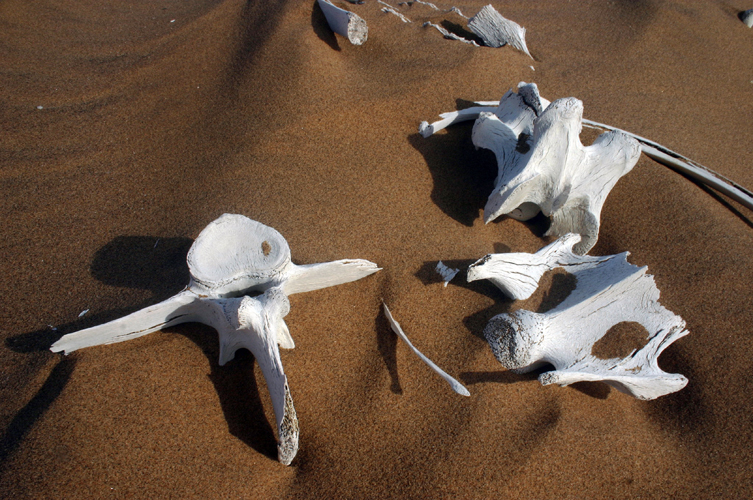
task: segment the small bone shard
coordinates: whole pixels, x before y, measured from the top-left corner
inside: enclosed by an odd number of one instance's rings
[[[320,264],[296,265],[291,262],[290,250],[285,239],[274,229],[240,215],[224,214],[206,227],[198,236],[188,252],[187,262],[191,278],[188,286],[178,294],[164,301],[108,323],[65,335],[50,347],[52,351],[69,353],[81,348],[125,341],[185,322],[200,322],[217,329],[220,342],[219,364],[223,365],[233,359],[238,348],[245,348],[252,352],[264,375],[272,400],[278,432],[278,461],[289,466],[298,449],[299,428],[292,398],[279,353],[279,347],[291,349],[294,343],[284,319],[291,307],[286,295],[314,290],[360,279],[379,270],[373,263],[363,260],[343,260]],[[247,294],[264,292],[253,298]]]
[[[503,17],[492,5],[487,5],[480,10],[477,14],[468,21],[468,27],[484,41],[485,45],[497,48],[508,44],[532,58],[525,41],[525,29],[516,23]]]
[[[361,45],[367,41],[368,35],[368,27],[365,21],[361,17],[354,13],[335,6],[328,0],[318,0],[318,3],[324,14],[331,29],[342,36],[346,37],[353,45]]]
[[[750,9],[739,13],[739,16],[741,20],[744,24],[750,28],[753,28],[753,9]]]
[[[393,332],[399,336],[426,364],[448,382],[454,391],[459,394],[465,396],[470,396],[470,392],[462,384],[442,370],[427,357],[421,353],[418,349],[414,347],[405,334],[397,321],[392,316],[386,304],[383,303],[384,311]]]
[[[428,21],[424,23],[423,27],[432,27],[439,31],[445,38],[459,41],[476,46],[479,45],[474,41],[466,39],[449,31],[443,27],[437,24]]]
[[[543,269],[563,268],[578,280],[575,289],[561,304],[543,314],[522,310],[493,317],[485,329],[484,334],[497,360],[508,369],[524,373],[548,363],[556,369],[543,374],[538,378],[543,385],[556,383],[564,386],[578,381],[603,381],[616,389],[640,399],[653,399],[682,389],[688,382],[681,374],[669,374],[659,368],[657,359],[663,350],[674,341],[688,334],[683,319],[658,304],[659,293],[652,276],[645,274],[647,270],[627,263],[627,253],[603,257],[579,256],[569,250],[577,241],[578,235],[567,235],[526,259],[524,254],[508,254],[506,261],[483,259],[473,266],[478,279],[485,277],[504,290],[524,296],[530,288],[529,279],[517,274],[532,271],[531,281],[538,283]],[[639,323],[648,333],[645,345],[623,358],[602,359],[593,354],[594,347],[614,326],[623,323]]]
[[[447,287],[448,283],[459,273],[459,269],[453,269],[448,267],[441,261],[439,261],[436,266],[435,270],[442,278],[444,282],[444,287]]]

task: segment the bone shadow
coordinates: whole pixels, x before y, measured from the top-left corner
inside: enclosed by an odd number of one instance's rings
[[[320,6],[318,0],[314,0],[311,15],[311,25],[315,34],[331,48],[337,51],[341,51],[336,34],[332,31]]]
[[[494,155],[491,151],[483,149],[476,150],[471,140],[473,121],[454,125],[437,134],[425,138],[418,134],[408,136],[409,143],[424,157],[434,183],[431,195],[431,199],[444,213],[465,226],[473,226],[474,220],[478,218],[479,209],[484,207],[488,195],[492,192],[497,171],[497,163]]]
[[[10,455],[14,452],[28,432],[49,408],[62,392],[72,375],[76,360],[69,357],[60,361],[53,369],[45,382],[34,397],[15,415],[6,429],[4,434],[0,440],[0,469]]]
[[[90,314],[52,329],[48,327],[19,335],[6,339],[6,346],[16,352],[26,353],[47,351],[53,343],[60,339],[63,335],[111,321],[166,299],[177,293],[188,284],[190,277],[186,263],[186,257],[193,240],[186,238],[164,238],[140,236],[122,236],[114,239],[96,252],[90,268],[91,275],[99,281],[113,287],[143,289],[152,292],[152,298],[133,306]]]
[[[384,311],[383,307],[379,307],[379,312],[375,320],[375,328],[377,335],[378,350],[383,359],[388,371],[390,378],[390,390],[395,394],[401,395],[403,391],[400,384],[397,363],[397,349],[398,337],[391,327]]]
[[[140,236],[124,236],[116,238],[97,251],[90,267],[92,276],[103,283],[116,287],[144,289],[152,292],[153,297],[137,305],[91,314],[61,326],[57,330],[43,329],[6,339],[6,345],[12,350],[25,353],[47,351],[53,343],[65,334],[111,321],[166,299],[179,292],[188,284],[190,277],[186,263],[186,257],[193,240],[186,238],[164,238]],[[207,357],[211,368],[209,376],[217,392],[230,433],[257,451],[276,461],[277,457],[275,435],[264,413],[253,369],[253,356],[243,349],[236,353],[236,358],[223,367],[219,366],[219,340],[214,329],[198,323],[187,323],[164,330],[183,335],[193,341]]]
[[[674,429],[678,433],[692,432],[696,438],[703,438],[704,430],[714,427],[713,414],[701,390],[704,384],[702,376],[694,370],[693,365],[683,353],[682,348],[673,343],[666,348],[659,357],[659,365],[661,369],[669,373],[681,373],[690,380],[684,389],[661,397],[649,402],[646,406],[646,411],[650,418],[658,422],[661,427]]]
[[[453,125],[427,138],[417,134],[409,135],[408,140],[412,147],[422,154],[430,171],[434,184],[430,198],[447,215],[464,225],[472,227],[481,210],[485,207],[488,197],[494,189],[494,181],[498,172],[496,157],[492,151],[481,148],[477,149],[472,142],[473,121]],[[540,213],[536,217],[522,223],[538,238],[542,238],[550,226],[549,218]],[[468,101],[456,99],[456,109],[463,109],[476,105]],[[499,217],[491,223],[503,223],[509,217]]]
[[[277,443],[274,430],[265,413],[254,371],[255,357],[246,349],[240,349],[235,353],[235,357],[224,366],[219,366],[219,341],[217,332],[211,327],[198,323],[189,323],[164,330],[185,336],[200,348],[209,361],[210,367],[209,378],[213,384],[218,395],[229,433],[257,452],[277,462]]]

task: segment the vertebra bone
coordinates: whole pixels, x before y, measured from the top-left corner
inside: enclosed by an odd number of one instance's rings
[[[81,348],[130,340],[180,323],[201,322],[217,329],[220,340],[220,366],[232,360],[237,349],[246,348],[252,352],[264,375],[272,400],[278,428],[278,460],[288,466],[298,450],[298,422],[277,346],[293,349],[294,342],[283,319],[290,309],[287,295],[314,290],[356,280],[380,270],[375,264],[364,260],[343,260],[326,263],[299,266],[292,263],[287,242],[276,230],[241,215],[224,214],[210,224],[200,233],[188,253],[187,262],[191,276],[190,284],[182,291],[169,299],[108,323],[65,335],[50,347],[52,351],[69,353]],[[261,296],[251,297],[244,295],[255,292],[263,292]]]

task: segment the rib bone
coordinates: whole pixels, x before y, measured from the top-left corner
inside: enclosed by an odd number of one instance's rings
[[[621,391],[641,399],[653,399],[682,389],[688,382],[681,374],[669,374],[659,368],[657,358],[668,345],[687,334],[684,320],[658,304],[659,294],[652,276],[646,274],[646,269],[629,264],[626,260],[628,253],[603,257],[577,256],[570,250],[577,241],[578,235],[568,235],[526,259],[524,254],[514,254],[505,262],[504,256],[494,256],[497,261],[487,258],[474,265],[477,273],[485,271],[483,276],[508,290],[516,288],[510,284],[524,279],[511,273],[535,270],[530,280],[537,283],[544,270],[562,267],[577,279],[576,289],[557,307],[543,314],[522,310],[493,317],[483,332],[497,360],[508,369],[523,374],[549,362],[556,370],[544,373],[538,378],[543,385],[557,383],[563,386],[580,381],[603,381]],[[604,336],[611,327],[622,322],[638,322],[648,331],[648,343],[624,358],[599,359],[592,354],[593,345]],[[530,287],[527,281],[522,288]]]
[[[69,353],[81,348],[126,341],[175,325],[188,322],[201,322],[217,329],[220,340],[220,366],[232,360],[238,348],[247,348],[252,352],[263,373],[272,398],[278,431],[278,460],[284,464],[290,464],[298,449],[298,422],[277,346],[293,349],[294,342],[283,319],[289,312],[288,294],[310,291],[359,279],[380,270],[374,263],[363,260],[343,260],[327,263],[298,266],[292,263],[287,242],[276,230],[240,215],[224,214],[210,224],[200,233],[188,253],[187,262],[191,277],[189,285],[176,295],[164,301],[108,323],[65,335],[50,347],[52,351]],[[255,292],[264,292],[256,297],[246,296]]]

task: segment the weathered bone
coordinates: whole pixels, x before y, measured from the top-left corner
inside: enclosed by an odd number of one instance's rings
[[[530,297],[538,287],[538,283],[544,273],[562,265],[572,251],[573,246],[580,240],[580,236],[571,232],[533,254],[519,253],[489,254],[469,266],[467,274],[467,281],[470,282],[482,279],[487,279],[510,297],[517,300],[524,300]]]
[[[487,46],[496,48],[509,44],[513,47],[533,58],[528,50],[525,40],[525,29],[516,23],[503,17],[492,5],[487,5],[480,10],[477,14],[468,21],[468,28],[481,38]]]
[[[481,113],[473,128],[473,145],[492,150],[497,158],[499,170],[494,189],[484,209],[484,218],[487,223],[504,214],[520,220],[527,220],[538,212],[537,208],[553,220],[546,235],[560,236],[573,231],[584,237],[575,248],[576,253],[585,254],[593,247],[598,237],[600,212],[608,194],[622,175],[630,171],[640,158],[639,143],[622,132],[607,132],[598,137],[592,146],[584,147],[579,139],[583,107],[582,102],[574,98],[560,99],[543,109],[535,84],[520,85],[518,95],[508,91],[494,113]]]
[[[368,28],[367,24],[361,17],[354,13],[335,6],[328,0],[318,0],[318,3],[324,14],[331,29],[335,32],[347,38],[353,45],[361,45],[367,41],[368,35]]]
[[[730,179],[662,145],[636,134],[611,126],[589,120],[582,119],[583,125],[590,128],[622,132],[639,142],[643,153],[659,163],[707,185],[740,203],[753,211],[753,192]],[[477,106],[457,111],[439,114],[441,119],[430,124],[426,121],[420,122],[419,133],[426,138],[443,129],[453,124],[477,119],[482,112],[494,112],[499,105],[500,101],[476,101]],[[545,98],[538,97],[543,111],[550,103]],[[522,82],[518,87],[526,85]]]
[[[360,279],[379,270],[373,263],[363,260],[343,260],[327,263],[299,266],[292,263],[287,242],[276,230],[240,215],[224,214],[210,224],[200,233],[188,253],[187,261],[191,277],[189,285],[182,291],[169,299],[108,323],[65,335],[50,347],[52,351],[69,353],[81,348],[130,340],[175,325],[188,322],[199,322],[210,325],[218,331],[220,342],[220,366],[232,360],[237,349],[244,347],[251,351],[261,368],[271,395],[278,428],[278,460],[289,465],[298,450],[298,422],[277,346],[293,349],[294,342],[283,319],[290,309],[287,295],[314,290]],[[255,292],[264,292],[258,297],[243,296]]]
[[[464,396],[470,396],[469,391],[459,382],[445,372],[417,349],[413,345],[409,340],[397,321],[392,316],[386,304],[383,303],[384,311],[393,332],[405,341],[412,350],[433,370],[449,383],[453,390],[457,393]]]
[[[568,235],[531,256],[527,262],[523,254],[515,254],[504,263],[504,255],[495,261],[482,259],[475,270],[507,290],[524,297],[530,287],[529,279],[509,273],[533,271],[531,281],[537,282],[545,270],[561,267],[577,278],[576,288],[560,305],[542,315],[523,309],[510,314],[501,314],[491,319],[483,332],[497,360],[505,367],[522,374],[548,363],[554,366],[555,370],[544,373],[538,378],[543,385],[557,383],[563,386],[580,381],[603,381],[621,391],[641,399],[653,399],[682,389],[688,382],[681,374],[669,374],[659,368],[657,360],[662,351],[674,341],[688,334],[683,319],[658,304],[659,294],[652,276],[646,274],[646,269],[629,264],[626,260],[628,253],[603,257],[579,256],[569,251],[578,239],[578,235]],[[648,330],[648,343],[624,358],[599,359],[592,354],[592,348],[613,326],[623,322],[637,322]]]

